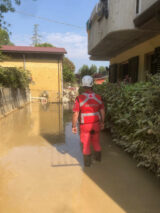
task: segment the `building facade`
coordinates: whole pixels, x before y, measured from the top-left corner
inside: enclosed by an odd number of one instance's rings
[[[92,60],[110,60],[110,75],[109,80],[114,83],[118,81],[123,81],[127,77],[129,77],[131,82],[144,81],[146,78],[147,73],[156,74],[154,73],[160,72],[160,1],[158,0],[100,0],[98,4],[95,7],[87,23],[88,41],[88,52]]]
[[[96,76],[98,77],[94,77],[94,84],[98,84],[99,85],[103,84],[103,83],[108,81],[108,76]]]
[[[32,81],[30,85],[31,94],[33,98],[37,98],[43,96],[43,94],[47,94],[50,103],[51,102],[62,102],[63,90],[63,82],[62,67],[62,63],[63,57],[66,52],[67,51],[63,48],[41,47],[33,47],[11,46],[3,46],[2,45],[1,50],[4,54],[8,56],[8,59],[0,62],[0,66],[7,67],[21,67],[31,72],[32,77]]]

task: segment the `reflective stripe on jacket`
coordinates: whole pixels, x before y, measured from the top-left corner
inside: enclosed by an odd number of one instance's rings
[[[80,120],[81,124],[91,123],[95,123],[99,121],[101,117],[100,118],[100,113],[99,113],[101,105],[102,105],[101,97],[98,95],[94,93],[84,93],[78,97],[80,108]]]

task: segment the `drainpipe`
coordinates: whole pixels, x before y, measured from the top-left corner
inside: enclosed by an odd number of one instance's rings
[[[23,67],[25,71],[26,69],[26,63],[25,54],[23,54]]]
[[[60,61],[58,57],[58,89],[59,99],[59,103],[60,101],[60,66],[59,61]]]
[[[62,96],[62,100],[63,98],[63,58],[62,58],[61,71],[61,84]],[[63,103],[63,100],[62,101]]]
[[[59,58],[58,61],[58,86],[59,98],[59,102],[62,102],[63,92],[63,71],[62,70],[63,68],[60,62],[62,61],[62,58]],[[61,88],[60,85],[60,79],[61,81]]]
[[[58,107],[59,113],[58,112],[59,116],[59,136],[60,134],[60,117],[61,119],[60,110],[60,60],[58,57],[58,89],[59,99],[59,103]]]

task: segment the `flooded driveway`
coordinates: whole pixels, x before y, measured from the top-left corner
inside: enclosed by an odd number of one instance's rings
[[[0,213],[125,213],[160,213],[160,182],[151,174],[144,169],[137,169],[134,161],[118,147],[112,143],[110,134],[102,133],[101,138],[103,150],[103,158],[101,163],[94,163],[91,168],[83,168],[83,158],[80,146],[79,137],[71,134],[71,111],[69,107],[56,104],[42,106],[38,104],[33,104],[11,114],[0,121]]]

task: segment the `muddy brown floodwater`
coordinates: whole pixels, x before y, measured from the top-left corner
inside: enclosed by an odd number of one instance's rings
[[[84,168],[82,155],[78,136],[72,135],[71,130],[71,117],[72,113],[69,107],[55,104],[41,106],[40,104],[35,103],[11,114],[0,121],[0,213],[125,213],[160,213],[160,182],[151,174],[144,169],[140,169],[136,168],[136,162],[113,143],[110,134],[102,133],[101,138],[103,150],[103,159],[101,163],[94,163],[91,168]]]

